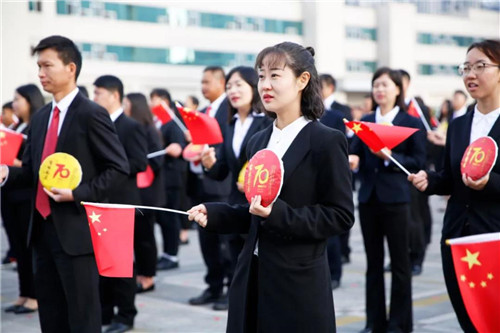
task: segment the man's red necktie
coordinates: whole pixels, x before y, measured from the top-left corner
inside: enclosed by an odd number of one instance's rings
[[[53,117],[47,132],[43,149],[41,162],[43,162],[46,157],[54,153],[56,148],[58,133],[60,110],[55,106],[53,113]],[[48,195],[44,191],[41,183],[39,180],[38,185],[36,199],[36,208],[39,212],[42,217],[46,218],[51,212]]]

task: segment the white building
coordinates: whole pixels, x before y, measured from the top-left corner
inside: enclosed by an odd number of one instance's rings
[[[201,98],[200,87],[201,71],[207,65],[220,65],[227,69],[239,65],[253,65],[257,53],[265,47],[287,40],[315,47],[318,72],[332,74],[339,83],[339,99],[356,104],[370,89],[371,76],[376,67],[383,66],[406,69],[412,76],[412,93],[422,96],[429,105],[436,106],[456,89],[463,89],[463,83],[454,68],[464,59],[467,46],[475,40],[500,37],[500,10],[495,3],[472,1],[454,1],[402,3],[396,2],[365,3],[354,0],[322,2],[254,1],[202,1],[194,2],[142,1],[86,1],[80,0],[7,2],[2,0],[1,11],[2,18],[1,103],[11,100],[15,87],[31,82],[38,83],[36,63],[30,52],[40,39],[55,34],[67,36],[80,46],[84,57],[83,66],[78,83],[92,90],[92,82],[102,74],[114,74],[123,80],[127,92],[141,92],[148,94],[153,87],[166,87],[176,99],[182,100],[191,93]]]

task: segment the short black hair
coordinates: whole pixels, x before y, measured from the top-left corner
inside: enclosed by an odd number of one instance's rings
[[[53,35],[45,38],[40,41],[37,46],[32,49],[32,56],[44,50],[49,49],[53,49],[57,52],[59,57],[66,66],[72,62],[76,65],[75,79],[75,83],[80,73],[82,65],[82,57],[80,52],[76,46],[73,41],[68,38],[61,36],[57,35]]]
[[[191,98],[191,99],[193,103],[194,104],[198,106],[199,106],[199,100],[196,96],[192,95],[187,96],[190,98]]]
[[[323,82],[327,84],[328,85],[333,85],[335,89],[336,87],[336,81],[334,77],[332,75],[328,74],[321,74],[320,77],[320,82],[323,83]]]
[[[402,77],[406,77],[409,81],[411,80],[411,76],[410,75],[407,71],[403,69],[399,69],[399,71]]]
[[[167,89],[161,88],[155,88],[151,91],[150,95],[150,99],[154,97],[155,96],[157,96],[163,99],[167,100],[168,106],[171,107],[172,107],[172,102],[171,95]]]
[[[12,101],[8,101],[10,102],[7,102],[2,105],[2,109],[13,109]]]
[[[123,99],[123,92],[124,90],[123,85],[121,80],[115,76],[111,75],[103,75],[96,79],[93,84],[97,87],[99,88],[103,88],[111,92],[118,92],[120,101]]]
[[[462,90],[459,89],[454,91],[454,95],[459,94],[463,96],[463,97],[467,99],[467,97],[466,93]]]
[[[219,75],[221,79],[225,80],[225,73],[222,67],[218,66],[207,66],[209,67],[204,67],[206,68],[202,71],[205,72],[211,72],[214,74]]]

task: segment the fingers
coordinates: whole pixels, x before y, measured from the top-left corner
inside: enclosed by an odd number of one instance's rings
[[[55,201],[57,202],[58,200],[57,201],[57,196],[52,192],[48,190],[44,187],[43,188],[44,192],[51,198]],[[52,188],[53,191],[56,188]]]
[[[206,207],[202,204],[195,206],[190,209],[187,211],[189,214],[188,218],[190,221],[194,221],[203,227],[206,227],[208,220]]]
[[[249,208],[249,212],[254,215],[261,216],[259,217],[267,218],[270,214],[272,210],[272,204],[267,207],[263,207],[261,204],[261,197],[262,196],[258,195],[251,198],[251,203]]]

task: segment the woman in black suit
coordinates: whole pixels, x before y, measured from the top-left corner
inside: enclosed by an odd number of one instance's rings
[[[421,171],[408,177],[418,189],[428,194],[451,195],[448,201],[442,229],[441,251],[444,275],[449,296],[462,329],[466,332],[476,332],[465,309],[457,281],[450,249],[445,243],[447,239],[464,236],[500,231],[500,164],[498,160],[489,174],[480,179],[475,181],[461,174],[460,165],[462,157],[468,145],[479,137],[490,136],[500,145],[500,123],[499,119],[500,111],[500,40],[485,40],[471,45],[467,52],[465,62],[459,66],[459,73],[462,77],[466,88],[469,93],[477,102],[474,111],[452,121],[448,127],[443,168],[437,172]]]
[[[347,143],[343,133],[326,127],[317,121],[323,112],[319,79],[314,63],[314,50],[288,41],[265,49],[257,56],[256,65],[259,75],[258,89],[265,108],[275,120],[272,125],[253,136],[247,146],[247,156],[251,157],[259,150],[267,148],[272,150],[284,161],[284,179],[280,195],[273,204],[263,208],[260,196],[252,197],[251,204],[231,205],[220,203],[209,203],[196,206],[189,210],[190,218],[208,230],[223,233],[248,233],[243,249],[239,257],[229,296],[228,332],[335,332],[335,319],[329,271],[326,252],[326,244],[328,237],[346,232],[354,222],[350,172],[347,157]]]
[[[2,217],[8,235],[10,235],[10,243],[17,257],[18,272],[20,295],[13,305],[6,308],[5,312],[13,312],[17,314],[33,312],[37,310],[38,306],[35,294],[33,277],[32,250],[31,246],[27,247],[27,239],[31,208],[31,196],[32,189],[8,189],[2,191]],[[17,132],[27,135],[29,129],[31,116],[45,104],[44,99],[38,87],[33,84],[27,84],[17,88],[14,95],[13,108],[16,115],[21,121],[13,129]],[[21,168],[22,164],[21,160],[24,149],[24,142],[13,165]]]
[[[233,69],[226,75],[226,92],[228,100],[228,116],[229,124],[225,134],[224,143],[219,155],[216,158],[215,148],[211,147],[202,154],[202,163],[206,173],[210,178],[223,181],[231,171],[232,178],[231,189],[228,201],[229,204],[243,204],[247,202],[243,189],[243,184],[237,182],[240,171],[247,161],[246,148],[251,137],[257,132],[269,126],[273,120],[263,113],[263,107],[257,89],[258,75],[254,68],[241,66]],[[229,251],[229,271],[234,273],[238,256],[243,246],[244,238],[238,234],[224,236],[224,241]],[[214,304],[214,308],[227,309],[227,296],[223,298]]]
[[[156,264],[157,250],[154,232],[155,212],[151,210],[144,210],[136,216],[134,239],[135,259],[137,274],[137,292],[140,293],[153,290],[155,286],[153,278],[156,274]],[[153,118],[148,105],[146,97],[140,93],[130,93],[124,98],[123,105],[125,114],[137,121],[145,127],[147,142],[147,152],[149,153],[161,150],[161,145],[160,134],[156,129],[153,122]],[[162,187],[162,172],[163,156],[148,159],[148,166],[152,171],[154,175],[154,179],[151,185],[147,187],[140,188],[140,193],[142,204],[148,206],[161,206],[165,204],[165,193]]]
[[[366,310],[367,318],[366,327],[360,332],[412,332],[411,268],[409,252],[410,186],[403,171],[381,152],[374,153],[355,136],[350,147],[350,159],[354,161],[353,170],[359,162],[359,178],[361,183],[359,191],[359,215],[367,260],[366,283]],[[423,129],[420,121],[405,112],[404,96],[401,72],[384,67],[376,71],[372,79],[372,97],[376,111],[362,118],[362,121]],[[384,149],[406,168],[412,170],[418,170],[425,165],[426,156],[424,131],[418,131],[392,150]],[[391,262],[392,279],[390,309],[388,316],[386,312],[384,270],[384,237],[387,240]]]

